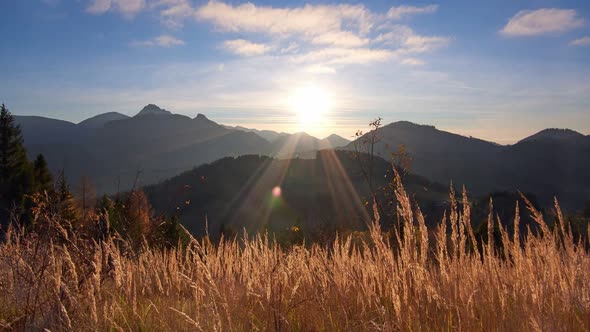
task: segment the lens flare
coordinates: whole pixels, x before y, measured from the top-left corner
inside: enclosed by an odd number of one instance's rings
[[[275,186],[272,190],[272,193],[273,197],[277,198],[281,196],[282,192],[282,190],[279,186]]]

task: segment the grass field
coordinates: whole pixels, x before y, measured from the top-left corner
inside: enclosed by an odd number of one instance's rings
[[[590,331],[590,259],[586,243],[576,242],[556,207],[559,223],[551,229],[538,211],[526,208],[539,225],[539,234],[509,234],[500,225],[501,241],[478,243],[472,232],[468,199],[462,196],[460,204],[451,193],[451,209],[436,229],[428,230],[418,207],[412,205],[403,187],[398,184],[396,191],[403,227],[389,237],[380,232],[379,217],[375,212],[375,222],[363,236],[340,238],[327,246],[307,245],[281,248],[265,235],[212,242],[207,239],[190,239],[189,245],[171,249],[155,249],[145,244],[139,249],[132,250],[124,240],[112,235],[99,241],[81,236],[49,217],[44,218],[44,231],[25,235],[11,228],[6,241],[0,245],[0,328],[8,330],[136,330],[160,331],[175,330],[231,331],[272,330],[276,331],[445,330],[483,331],[498,330]],[[488,236],[493,232],[492,223],[498,225],[490,213]],[[513,221],[518,231],[518,215]]]

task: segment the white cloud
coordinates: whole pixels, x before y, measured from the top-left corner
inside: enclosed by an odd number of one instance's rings
[[[510,36],[531,36],[562,32],[577,28],[583,25],[583,20],[577,16],[577,11],[570,9],[543,8],[535,10],[527,10],[519,11],[516,15],[512,17],[506,25],[500,32],[505,35]]]
[[[425,36],[417,33],[407,26],[392,24],[395,20],[412,15],[432,13],[438,11],[438,5],[392,7],[386,12],[374,12],[361,4],[306,5],[295,7],[258,6],[250,2],[236,5],[218,1],[210,1],[194,8],[192,0],[93,0],[87,8],[88,13],[101,14],[111,11],[120,13],[127,17],[132,17],[144,9],[155,11],[165,27],[176,29],[182,27],[187,20],[193,20],[212,23],[215,32],[233,34],[239,33],[240,37],[221,42],[221,48],[236,55],[250,57],[268,54],[286,58],[296,63],[303,63],[311,68],[329,68],[330,71],[339,65],[362,64],[387,61],[392,59],[407,64],[406,54],[429,52],[448,44],[449,38],[438,36]],[[134,46],[157,46],[170,47],[185,43],[165,34],[153,40],[134,42]]]
[[[586,36],[588,37],[584,37],[571,41],[570,44],[572,46],[589,46],[590,44],[590,36]]]
[[[150,4],[150,8],[159,10],[160,19],[161,23],[169,28],[173,28],[174,29],[183,27],[183,21],[188,18],[194,15],[195,10],[192,6],[189,0],[159,0]]]
[[[363,38],[354,34],[354,33],[347,31],[333,31],[320,34],[312,38],[311,42],[314,44],[323,45],[331,45],[345,47],[356,47],[363,46],[368,44],[370,40],[367,38]]]
[[[161,35],[151,40],[143,41],[137,41],[132,43],[132,46],[141,47],[167,47],[180,46],[185,45],[185,42],[170,35]]]
[[[416,66],[423,65],[424,63],[423,61],[418,59],[412,58],[406,58],[401,60],[401,63],[407,65]]]
[[[318,63],[330,65],[363,64],[386,61],[391,59],[395,56],[395,52],[387,49],[354,48],[323,48],[325,49],[314,50],[302,55],[296,56],[291,59],[296,63]]]
[[[234,32],[240,31],[259,32],[275,35],[281,35],[302,34],[315,35],[331,31],[339,31],[345,23],[360,30],[367,30],[370,26],[369,19],[370,13],[363,5],[306,5],[302,7],[290,8],[279,8],[259,6],[250,3],[234,6],[219,2],[211,1],[196,10],[196,17],[201,20],[213,22],[219,30]]]
[[[109,11],[114,11],[118,12],[124,16],[129,18],[133,17],[138,13],[145,8],[145,0],[93,0],[91,4],[85,9],[89,13],[98,15],[103,14]]]
[[[417,14],[428,14],[436,12],[438,8],[438,5],[428,5],[423,7],[407,6],[402,5],[397,7],[391,7],[387,13],[388,18],[397,20],[403,18],[401,17]]]
[[[255,43],[242,39],[237,39],[233,40],[228,40],[223,43],[224,48],[235,54],[246,56],[252,56],[261,55],[266,53],[272,49],[271,47],[264,44]]]
[[[296,63],[305,63],[311,66],[326,67],[333,69],[333,65],[360,64],[387,61],[391,59],[401,59],[401,54],[427,52],[448,44],[449,38],[434,36],[423,36],[416,33],[409,27],[389,24],[392,20],[412,14],[436,12],[438,5],[432,5],[421,7],[405,6],[393,7],[386,13],[374,13],[362,5],[306,5],[299,7],[280,8],[268,6],[259,6],[249,3],[234,6],[223,2],[211,1],[196,9],[195,16],[197,20],[211,22],[217,32],[248,34],[256,34],[269,39],[266,44],[256,44],[244,39],[236,41],[225,41],[224,47],[233,53],[248,56],[258,55],[273,52],[278,55],[287,55]],[[376,36],[378,30],[381,34]]]
[[[437,36],[425,36],[415,33],[410,27],[403,25],[395,25],[390,27],[389,26],[390,31],[377,36],[374,41],[377,43],[382,43],[385,45],[397,45],[401,47],[400,52],[405,53],[422,53],[432,51],[438,48],[446,46],[450,42],[450,38]]]

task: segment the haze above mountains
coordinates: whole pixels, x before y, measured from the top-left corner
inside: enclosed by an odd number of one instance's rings
[[[100,114],[76,124],[66,121],[33,116],[14,116],[22,129],[27,149],[31,155],[44,153],[53,171],[64,168],[67,176],[74,182],[83,175],[89,176],[95,184],[98,192],[112,193],[130,189],[138,176],[140,185],[154,184],[206,163],[222,158],[249,154],[266,155],[282,158],[313,158],[318,150],[334,148],[353,151],[354,143],[336,135],[321,139],[302,133],[291,134],[219,125],[201,114],[193,118],[172,113],[150,103],[133,117],[114,112]],[[590,198],[590,137],[567,129],[547,129],[523,139],[512,145],[504,145],[442,131],[430,126],[401,121],[383,126],[380,130],[381,139],[375,146],[376,154],[387,161],[400,144],[404,144],[413,159],[411,171],[432,181],[447,184],[452,181],[458,186],[465,184],[470,191],[476,194],[484,194],[501,190],[517,190],[533,192],[544,202],[549,202],[555,194],[566,204],[575,209]]]

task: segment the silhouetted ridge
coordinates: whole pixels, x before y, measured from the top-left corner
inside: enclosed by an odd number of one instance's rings
[[[585,137],[584,135],[580,133],[570,129],[548,128],[526,138],[522,139],[519,143],[523,142],[527,142],[544,139],[563,140],[570,140]]]
[[[109,112],[101,114],[89,118],[77,124],[85,128],[98,128],[102,127],[107,123],[113,121],[121,120],[130,118],[129,116],[116,112]]]
[[[161,108],[156,105],[152,104],[147,104],[136,116],[136,117],[148,115],[169,115],[172,113],[166,110]]]

